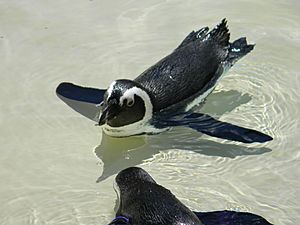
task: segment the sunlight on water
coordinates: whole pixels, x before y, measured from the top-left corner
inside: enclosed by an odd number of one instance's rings
[[[116,196],[112,187],[115,175],[121,170],[130,166],[140,166],[147,170],[158,183],[169,189],[190,208],[196,211],[209,211],[227,209],[257,213],[276,225],[291,225],[299,222],[300,200],[299,163],[300,103],[299,99],[300,5],[298,1],[230,1],[219,2],[187,0],[183,5],[180,0],[143,2],[134,0],[118,2],[100,1],[12,1],[0,3],[0,17],[1,95],[0,121],[1,125],[0,190],[0,224],[11,225],[106,224],[113,218]],[[178,127],[158,135],[123,138],[113,138],[103,134],[92,122],[73,111],[60,101],[55,94],[55,88],[61,81],[69,81],[82,85],[106,88],[114,80],[120,78],[132,79],[174,49],[190,31],[207,25],[211,27],[223,18],[227,17],[232,39],[245,36],[256,45],[254,50],[232,68],[198,111],[203,112],[225,121],[261,131],[272,136],[275,140],[264,144],[242,144],[209,137],[187,128]]]

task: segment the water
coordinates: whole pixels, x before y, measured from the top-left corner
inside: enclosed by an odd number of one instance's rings
[[[169,189],[193,210],[206,211],[229,209],[258,213],[276,225],[299,224],[300,198],[299,164],[300,130],[299,116],[300,110],[299,92],[300,80],[300,5],[298,1],[237,1],[231,0],[219,2],[188,0],[184,2],[178,0],[162,1],[65,1],[35,1],[31,0],[23,1],[0,1],[0,75],[1,79],[0,136],[1,149],[0,166],[0,225],[48,224],[106,224],[114,217],[115,195],[112,186],[115,173],[127,166],[138,165],[144,168],[161,184]],[[71,110],[55,96],[55,88],[61,81],[72,81],[79,84],[105,88],[116,78],[133,78],[174,49],[190,31],[207,25],[213,26],[224,17],[228,18],[232,39],[246,35],[250,43],[256,42],[255,50],[232,68],[208,99],[202,111],[230,122],[259,130],[273,136],[274,140],[270,143],[245,145],[209,137],[185,128],[178,128],[156,136],[115,139],[105,136],[93,123]]]

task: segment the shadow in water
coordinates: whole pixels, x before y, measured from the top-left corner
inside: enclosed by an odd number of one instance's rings
[[[173,149],[178,149],[192,151],[201,154],[212,156],[216,156],[233,158],[244,155],[259,155],[271,151],[271,149],[263,147],[253,148],[246,144],[240,145],[221,143],[205,139],[201,139],[202,134],[187,128],[177,127],[169,131],[156,135],[145,135],[122,138],[117,138],[111,137],[103,133],[102,137],[101,144],[95,148],[95,154],[103,163],[103,167],[102,175],[98,178],[97,183],[109,177],[128,167],[140,164],[162,151]],[[250,101],[251,97],[248,95],[242,95],[236,91],[223,91],[211,95],[202,109],[201,112],[205,111],[206,113],[220,116],[231,111],[237,107]],[[223,107],[217,107],[221,105]]]

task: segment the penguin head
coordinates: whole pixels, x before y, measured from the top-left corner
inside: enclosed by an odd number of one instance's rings
[[[129,167],[119,172],[115,179],[115,181],[117,185],[120,190],[125,189],[133,185],[137,185],[137,184],[145,182],[156,183],[154,179],[144,170],[142,168],[136,167]]]
[[[145,90],[137,83],[133,81],[124,79],[114,81],[109,87],[104,95],[104,99],[101,104],[102,112],[99,121],[99,125],[107,125],[113,128],[123,127],[137,123],[146,123],[152,116],[153,107],[149,96]]]
[[[155,181],[146,171],[138,167],[130,167],[119,172],[115,179],[114,188],[117,193],[118,201],[116,216],[125,216],[133,224],[155,224],[176,225],[180,224],[191,225],[203,225],[196,215],[177,199],[169,190],[158,184]]]
[[[142,190],[141,185],[145,184],[147,185],[150,183],[156,184],[155,180],[144,170],[142,168],[136,167],[129,167],[119,172],[117,176],[115,177],[115,181],[113,186],[115,191],[117,195],[116,208],[119,213],[122,208],[122,202],[127,198],[130,193],[134,193],[134,195],[141,190]]]

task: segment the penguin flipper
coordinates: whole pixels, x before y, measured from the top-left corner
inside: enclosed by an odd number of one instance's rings
[[[74,110],[81,114],[82,115],[98,123],[100,111],[98,107],[98,106],[103,100],[105,91],[107,90],[85,87],[79,86],[71,83],[63,82],[56,88],[56,93],[58,97]]]
[[[245,128],[225,122],[220,121],[208,115],[199,113],[189,113],[191,114],[173,116],[173,117],[167,119],[163,118],[160,118],[158,123],[160,127],[164,127],[185,126],[191,128],[197,131],[211,136],[229,140],[241,142],[246,143],[260,142],[261,143],[273,140],[273,138],[256,130]]]
[[[225,210],[223,211],[203,212],[194,212],[196,215],[204,225],[273,225],[261,216],[246,212],[238,212]]]
[[[71,83],[65,82],[61,83],[60,83],[56,90],[56,92],[58,96],[62,96],[66,98],[78,101],[90,103],[95,104],[100,104],[103,100],[104,94],[106,90],[79,86]]]
[[[195,122],[191,121],[188,125],[188,127],[201,132],[210,136],[216,137],[229,140],[247,143],[259,142],[260,143],[271,141],[273,138],[268,135],[262,133],[258,131],[251,129],[242,127],[225,122],[220,121],[208,115],[195,113],[193,113],[185,118],[191,118],[195,120]],[[200,123],[197,123],[197,117],[200,117]]]

